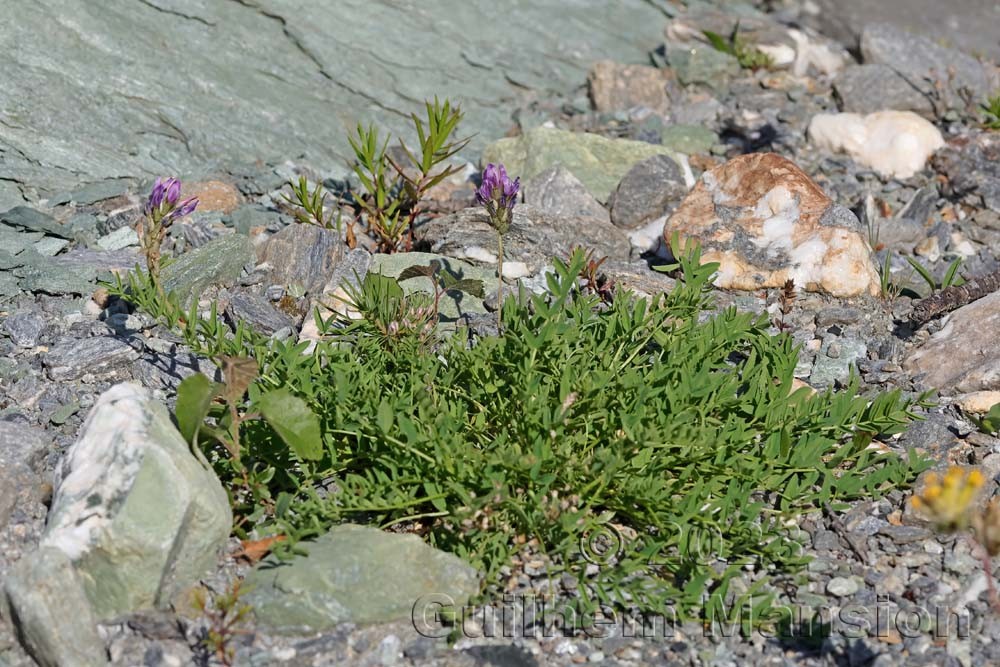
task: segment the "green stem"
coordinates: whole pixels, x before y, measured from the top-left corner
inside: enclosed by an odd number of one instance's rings
[[[503,299],[502,289],[503,287],[503,260],[504,254],[503,239],[503,235],[499,230],[497,235],[498,247],[498,313],[502,307]]]

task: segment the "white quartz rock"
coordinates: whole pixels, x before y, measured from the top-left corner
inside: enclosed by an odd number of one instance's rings
[[[856,162],[874,170],[884,177],[909,178],[922,169],[931,155],[945,144],[939,129],[913,112],[888,110],[876,112],[865,116],[852,113],[818,114],[811,121],[808,130],[809,137],[816,146],[834,151],[848,153]]]

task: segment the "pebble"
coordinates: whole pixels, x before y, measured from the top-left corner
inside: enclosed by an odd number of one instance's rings
[[[851,578],[841,577],[835,577],[828,582],[826,589],[828,592],[839,597],[847,597],[856,593],[859,588],[858,582]]]

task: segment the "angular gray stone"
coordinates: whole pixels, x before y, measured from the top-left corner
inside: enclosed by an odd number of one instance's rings
[[[238,233],[248,235],[251,229],[258,227],[267,227],[280,224],[283,217],[280,213],[258,206],[242,206],[222,219],[224,224],[235,229]]]
[[[60,340],[47,352],[43,353],[42,360],[51,379],[57,381],[77,380],[85,376],[92,376],[103,379],[126,376],[131,365],[139,356],[139,352],[124,340],[112,337],[95,337],[83,339],[68,337]]]
[[[300,285],[308,292],[314,292],[322,288],[328,281],[337,264],[343,257],[345,246],[336,232],[308,224],[294,223],[286,227],[268,239],[258,253],[258,260],[269,265],[268,281],[272,284],[280,284],[285,286]]]
[[[415,536],[388,533],[375,528],[353,525],[340,525],[306,546],[309,554],[281,564],[269,557],[247,577],[246,582],[251,589],[245,600],[253,606],[258,623],[279,632],[323,631],[343,622],[370,623],[409,619],[422,601],[439,610],[444,603],[460,606],[479,591],[479,579],[475,570],[454,555],[434,549]]]
[[[816,356],[812,372],[809,378],[809,383],[812,387],[820,389],[833,386],[835,382],[844,383],[848,381],[852,369],[856,370],[857,360],[867,358],[867,343],[863,340],[851,338],[832,336],[824,340],[820,350]]]
[[[53,264],[62,267],[88,271],[92,273],[106,272],[117,273],[123,273],[133,270],[137,265],[145,267],[145,261],[138,248],[128,248],[117,250],[99,250],[76,247],[53,259]]]
[[[3,328],[15,345],[25,348],[30,348],[36,345],[39,337],[46,324],[46,320],[42,313],[33,309],[24,309],[15,312],[6,317],[3,323]]]
[[[525,203],[552,215],[576,217],[593,217],[607,221],[609,217],[608,210],[595,199],[577,177],[562,165],[556,165],[536,175],[522,185]]]
[[[218,553],[230,533],[232,518],[228,498],[215,474],[198,460],[174,426],[166,409],[136,384],[122,382],[100,396],[87,417],[78,440],[68,449],[61,466],[61,473],[41,546],[62,550],[72,561],[96,617],[103,620],[144,608],[164,606],[215,566]]]
[[[509,278],[510,262],[523,262],[529,273],[536,273],[551,263],[553,257],[566,257],[574,246],[592,249],[598,257],[607,256],[614,259],[626,259],[631,251],[629,241],[623,232],[610,223],[594,218],[575,218],[549,215],[527,205],[515,207],[512,224],[504,239],[504,272]],[[471,208],[431,220],[418,230],[418,237],[429,243],[433,252],[479,264],[495,265],[497,248],[495,232],[487,221],[485,212],[478,208]]]
[[[983,206],[1000,214],[1000,132],[973,132],[961,139],[945,146],[933,159],[934,167],[948,177],[947,188],[951,194],[972,197],[980,200]]]
[[[926,37],[908,33],[888,23],[873,23],[866,26],[861,34],[860,47],[864,62],[868,64],[885,64],[901,75],[910,84],[925,94],[935,94],[935,80],[951,90],[952,96],[956,95],[960,87],[968,87],[978,100],[992,93],[997,85],[996,74],[988,71],[987,67],[971,56],[960,51],[943,46]],[[954,71],[954,80],[950,79],[949,71]],[[953,103],[959,102],[961,98],[954,98]]]
[[[965,50],[971,54],[980,53],[1000,62],[1000,43],[996,38],[996,26],[1000,20],[1000,8],[994,0],[952,0],[948,2],[937,0],[882,0],[875,2],[868,0],[814,0],[820,11],[800,15],[806,24],[817,28],[822,33],[838,40],[849,48],[854,49],[864,28],[874,22],[886,22],[910,33],[927,36],[937,43]]]
[[[20,285],[25,291],[40,292],[52,295],[79,295],[88,294],[94,290],[100,268],[92,266],[75,266],[61,262],[58,257],[45,257],[32,249],[18,254],[19,259],[23,259],[23,265],[14,269],[13,273],[20,278]]]
[[[8,226],[27,231],[42,232],[46,234],[68,239],[72,238],[71,229],[58,223],[54,218],[33,208],[22,206],[18,206],[0,214],[0,222]]]
[[[244,292],[236,292],[229,296],[225,312],[226,316],[234,326],[236,322],[241,321],[250,326],[253,330],[263,334],[269,336],[282,329],[296,326],[296,321],[287,314],[276,309],[266,297]]]
[[[0,125],[0,144],[6,149],[0,167],[0,184],[11,180],[50,192],[75,190],[82,174],[95,181],[129,175],[179,174],[304,155],[321,172],[330,171],[352,155],[343,129],[372,121],[411,140],[409,112],[423,113],[423,99],[437,95],[462,105],[465,116],[460,132],[474,137],[467,154],[474,157],[486,142],[503,136],[510,124],[510,111],[533,95],[570,91],[585,79],[588,65],[599,58],[638,63],[662,40],[663,11],[647,0],[620,0],[612,11],[593,3],[538,0],[503,7],[503,23],[516,28],[497,33],[495,2],[484,0],[414,5],[383,0],[344,0],[332,12],[327,5],[281,0],[203,2],[111,0],[85,6],[74,0],[54,0],[44,5],[29,4],[18,8],[17,19],[0,24],[0,43],[17,45],[0,64],[0,105],[9,121]],[[170,50],[150,48],[169,34]],[[17,201],[5,189],[0,201]]]
[[[699,84],[708,86],[716,90],[723,90],[730,80],[741,73],[739,62],[733,56],[716,50],[711,46],[703,44],[694,44],[681,46],[669,46],[667,53],[668,62],[675,72],[679,82],[684,85]]]
[[[655,154],[673,154],[673,150],[669,147],[622,139],[611,139],[591,133],[576,133],[559,129],[540,127],[517,137],[501,139],[486,147],[482,159],[483,163],[503,163],[510,174],[528,180],[556,165],[561,165],[574,174],[598,201],[607,201],[610,193],[629,169],[638,162]]]
[[[69,245],[69,241],[54,237],[49,236],[43,238],[35,243],[33,247],[36,252],[42,256],[51,257],[56,255],[63,249]]]
[[[231,286],[239,277],[244,267],[255,261],[256,256],[252,242],[248,237],[237,234],[230,234],[212,240],[200,247],[181,255],[174,261],[164,268],[162,273],[164,288],[168,291],[177,294],[183,304],[195,298],[211,286]]]
[[[120,250],[127,247],[139,245],[139,237],[135,230],[126,226],[118,229],[98,239],[96,243],[100,249],[110,251]]]
[[[44,431],[28,426],[6,422],[0,422],[0,530],[6,525],[12,510],[19,504],[32,500],[40,501],[42,496],[41,479],[36,471],[51,444],[51,438]]]
[[[865,114],[883,110],[913,111],[929,118],[934,118],[934,109],[928,97],[887,64],[864,64],[862,65],[851,65],[838,74],[834,82],[834,89],[841,102],[842,111]]]
[[[996,334],[1000,321],[1000,292],[996,292],[960,308],[946,316],[943,327],[911,352],[904,362],[904,368],[908,373],[923,376],[918,378],[924,385],[948,392],[965,393],[975,391],[1000,389],[1000,338]]]
[[[89,205],[126,194],[129,188],[129,181],[125,179],[112,179],[90,183],[64,195],[59,195],[51,197],[48,202],[50,206],[56,206],[70,202],[74,202],[79,205]]]
[[[672,212],[687,193],[687,189],[682,172],[676,162],[668,156],[658,155],[639,162],[630,169],[612,194],[609,204],[611,211],[611,220],[616,226],[627,229],[636,229]]]
[[[33,232],[27,232],[14,228],[0,225],[0,250],[15,255],[32,246],[44,237],[43,233]]]
[[[43,667],[99,666],[109,664],[106,651],[98,633],[96,619],[84,592],[81,581],[69,557],[58,548],[42,547],[37,552],[27,555],[17,562],[4,582],[3,592],[15,626],[28,652]]]

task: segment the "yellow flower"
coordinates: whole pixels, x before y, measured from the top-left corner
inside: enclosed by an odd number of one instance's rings
[[[982,472],[977,469],[968,470],[959,466],[951,466],[943,477],[933,472],[927,474],[922,491],[911,498],[912,506],[923,513],[941,529],[950,531],[963,529],[968,526],[971,519],[970,508],[986,481]]]

